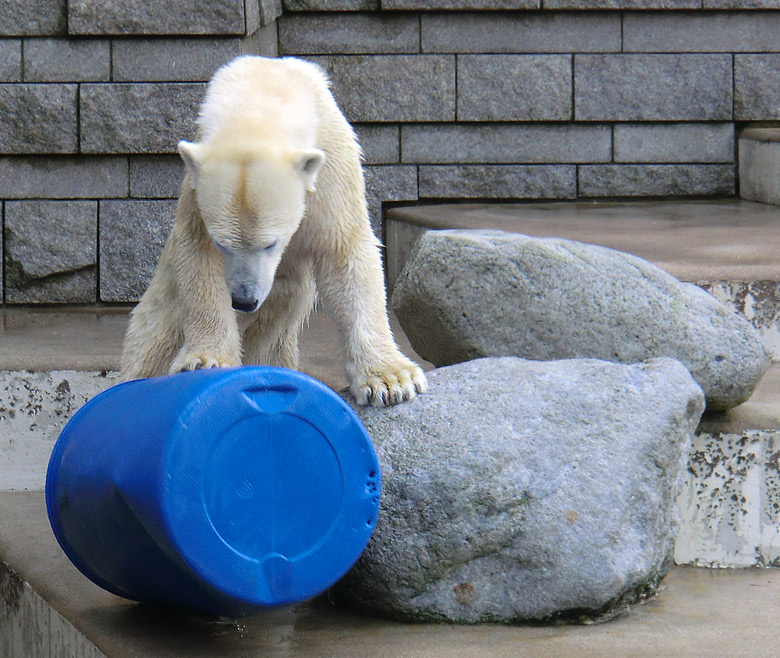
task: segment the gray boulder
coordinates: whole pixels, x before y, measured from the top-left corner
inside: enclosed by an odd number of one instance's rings
[[[563,239],[541,239],[497,231],[446,230],[426,232],[397,281],[391,305],[417,353],[439,367],[481,357],[513,355],[538,360],[588,357],[631,364],[664,355],[683,362],[704,391],[709,409],[727,409],[747,400],[772,360],[756,329],[748,321],[693,284],[681,282],[642,259],[610,249]]]
[[[660,358],[644,364],[624,365],[586,359],[542,363],[507,357],[472,361],[430,372],[428,393],[409,403],[385,409],[356,408],[375,444],[382,469],[382,501],[378,525],[368,547],[352,571],[332,591],[337,600],[382,615],[417,621],[502,622],[608,616],[630,604],[651,597],[671,565],[678,515],[675,504],[687,460],[688,444],[704,407],[702,392],[680,362]]]

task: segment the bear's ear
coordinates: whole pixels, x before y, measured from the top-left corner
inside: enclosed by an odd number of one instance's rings
[[[299,152],[296,157],[296,168],[303,179],[306,191],[315,192],[315,185],[317,177],[325,161],[325,153],[317,148]]]
[[[183,140],[178,143],[178,151],[184,162],[186,170],[190,177],[193,183],[196,181],[202,160],[204,147],[201,144],[189,142]]]

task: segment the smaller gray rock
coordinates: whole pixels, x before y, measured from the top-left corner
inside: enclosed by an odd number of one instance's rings
[[[690,438],[703,411],[703,393],[680,362],[665,358],[630,366],[593,360],[537,362],[507,357],[473,361],[429,372],[429,391],[410,403],[386,409],[355,408],[377,447],[383,477],[381,510],[376,530],[363,556],[333,592],[336,599],[379,614],[409,620],[465,623],[594,618],[609,616],[626,605],[651,597],[670,567],[678,518],[675,500],[681,486]]]
[[[498,231],[429,231],[422,237],[396,283],[391,304],[416,353],[439,367],[485,356],[517,356],[538,360],[587,357],[632,364],[660,356],[675,358],[685,364],[704,391],[709,409],[727,409],[747,400],[772,361],[758,332],[749,322],[697,286],[680,282],[643,259],[606,248],[563,239],[535,238]]]

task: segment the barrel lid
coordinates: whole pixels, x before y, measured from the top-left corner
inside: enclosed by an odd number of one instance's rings
[[[364,426],[344,400],[317,380],[287,369],[255,366],[228,370],[185,409],[169,441],[165,458],[163,514],[174,548],[197,577],[222,594],[251,605],[274,606],[298,602],[317,595],[339,580],[362,554],[376,523],[379,504],[380,476],[378,461]]]

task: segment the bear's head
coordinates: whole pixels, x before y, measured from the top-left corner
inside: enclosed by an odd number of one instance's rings
[[[224,256],[225,278],[234,309],[246,312],[256,311],[270,292],[276,271],[284,251],[304,216],[306,192],[314,192],[316,180],[326,156],[320,149],[303,150],[266,144],[233,144],[228,148],[220,144],[182,142],[178,144],[203,222],[211,239]]]

